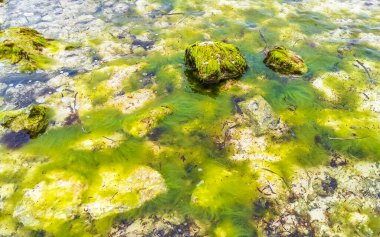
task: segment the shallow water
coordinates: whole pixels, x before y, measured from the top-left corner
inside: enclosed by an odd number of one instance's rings
[[[171,1],[63,0],[59,1],[7,0],[0,7],[1,28],[24,26],[35,29],[54,41],[55,48],[48,53],[52,60],[46,68],[33,74],[18,73],[18,66],[0,62],[0,111],[19,109],[37,102],[50,107],[50,125],[45,133],[16,150],[3,144],[0,148],[0,236],[113,236],[112,227],[129,236],[272,236],[380,236],[380,174],[379,170],[380,122],[380,2],[375,0],[359,1],[308,0],[292,1]],[[228,81],[215,88],[203,88],[185,77],[184,50],[191,43],[206,40],[222,40],[237,45],[249,64],[249,69],[239,81]],[[286,138],[277,140],[265,135],[257,137],[251,134],[250,127],[239,124],[239,108],[236,101],[249,99],[260,94],[289,128]],[[307,74],[298,78],[281,76],[262,64],[266,51],[276,45],[282,45],[302,56],[309,69]],[[173,112],[158,122],[156,127],[142,136],[134,136],[131,129],[148,114],[161,106],[169,106]],[[137,220],[155,216],[159,219],[166,214],[177,216],[180,220],[169,235],[166,228],[141,224],[134,230],[127,229]],[[325,174],[335,179],[338,188],[325,195],[315,195],[317,189],[314,184],[321,178]],[[286,221],[283,230],[274,223],[281,223],[281,213],[291,213],[296,220]],[[338,155],[349,164],[334,168],[332,162]],[[79,118],[69,124],[67,118],[74,111]],[[191,232],[186,226],[194,222],[200,230]],[[297,189],[307,177],[309,181],[303,192]],[[67,45],[76,45],[73,50],[64,50]],[[267,185],[273,190],[266,194]]]

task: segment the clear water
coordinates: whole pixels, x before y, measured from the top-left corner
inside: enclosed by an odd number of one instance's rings
[[[0,235],[27,236],[43,234],[49,236],[107,236],[113,224],[123,220],[129,221],[154,214],[173,213],[206,223],[205,233],[210,236],[256,236],[265,233],[255,214],[259,212],[254,204],[261,197],[259,175],[266,170],[252,168],[252,161],[232,161],[233,150],[219,147],[218,140],[224,135],[223,126],[237,113],[232,98],[249,98],[255,95],[262,95],[292,131],[291,138],[279,142],[269,141],[267,152],[281,158],[267,166],[291,184],[295,170],[328,166],[333,152],[343,155],[352,163],[365,162],[378,165],[380,154],[379,107],[380,43],[380,2],[375,0],[361,1],[315,1],[311,0],[289,1],[149,1],[76,1],[64,0],[60,1],[8,0],[0,8],[1,29],[16,25],[30,27],[55,40],[58,48],[52,55],[55,60],[46,70],[33,74],[16,74],[17,68],[4,63],[0,65],[0,83],[6,87],[0,91],[2,112],[40,102],[51,107],[52,122],[46,133],[31,141],[20,149],[11,150],[2,145],[0,149],[0,180],[3,188],[8,184],[14,185],[10,194],[1,195]],[[185,78],[184,49],[192,42],[205,40],[224,40],[239,47],[249,65],[249,69],[237,84],[229,86],[227,81],[216,88],[201,88]],[[142,166],[151,168],[162,176],[167,190],[138,206],[135,197],[117,196],[134,208],[95,218],[88,215],[84,208],[97,195],[107,197],[109,190],[99,194],[102,170],[122,170],[126,180],[130,172]],[[266,50],[276,45],[282,45],[302,56],[310,71],[301,78],[283,77],[270,70],[262,63]],[[161,121],[152,134],[140,138],[129,135],[125,130],[145,113],[162,105],[173,107],[173,113]],[[109,102],[117,93],[128,94],[142,89],[152,90],[156,94],[152,100],[135,110],[125,113]],[[81,123],[63,127],[58,122],[64,120],[66,104],[61,101],[63,94],[73,100],[74,95],[65,89],[78,92],[76,101]],[[26,80],[48,84],[53,92],[41,95],[12,94],[10,88]],[[349,234],[353,226],[341,231],[342,236],[379,236],[379,212],[373,209],[358,212],[367,214],[372,234]],[[42,192],[41,202],[21,204],[28,190],[36,189],[36,184],[51,186]],[[122,68],[132,68],[136,65],[136,69],[130,69],[116,87],[110,87],[108,83]],[[98,148],[80,149],[85,140],[101,141]],[[82,48],[73,51],[72,57],[64,53],[64,45],[77,44]],[[314,81],[322,77],[329,91],[319,88]],[[21,217],[15,214],[20,206],[28,209]],[[67,186],[55,187],[54,182],[69,180]],[[116,147],[108,138],[118,134]],[[370,71],[368,75],[358,60]],[[30,100],[19,102],[30,95]],[[62,71],[66,76],[59,80]],[[369,77],[376,81],[371,84]]]

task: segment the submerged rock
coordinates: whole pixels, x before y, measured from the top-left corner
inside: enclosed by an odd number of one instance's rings
[[[29,134],[31,138],[34,138],[45,131],[48,125],[48,121],[47,108],[43,106],[39,105],[33,105],[24,110],[5,112],[4,116],[0,124],[2,126],[9,129],[14,132],[18,132],[24,130]]]
[[[204,42],[197,42],[187,47],[185,54],[185,62],[194,77],[204,84],[213,84],[228,79],[237,79],[242,76],[247,68],[247,64],[245,59],[236,46],[218,41],[215,42],[211,41]]]
[[[265,195],[265,198],[271,200],[273,205],[269,206],[265,211],[265,215],[262,215],[259,219],[258,229],[264,232],[266,236],[378,236],[378,229],[376,225],[372,225],[370,220],[371,216],[377,215],[377,209],[380,204],[378,200],[378,196],[379,184],[378,180],[379,174],[378,164],[375,162],[360,162],[345,166],[338,169],[332,167],[320,166],[309,168],[299,167],[294,170],[294,174],[291,178],[290,184],[274,194]]]
[[[249,100],[243,101],[238,103],[238,105],[241,110],[249,119],[256,134],[263,134],[269,130],[273,130],[277,128],[280,123],[280,119],[274,114],[274,112],[269,104],[263,97],[259,96],[255,96],[255,97]]]
[[[6,60],[13,64],[19,64],[21,71],[34,71],[42,67],[43,62],[46,61],[41,51],[49,45],[46,39],[38,32],[32,29],[20,27],[16,27],[14,28],[10,28],[0,33],[0,60]]]
[[[159,107],[154,109],[142,115],[140,119],[134,123],[130,124],[132,125],[127,124],[127,129],[128,133],[132,135],[137,137],[141,137],[145,136],[148,132],[152,131],[158,124],[158,123],[173,112],[172,108],[165,106],[161,106]]]
[[[143,107],[154,100],[156,96],[153,90],[149,89],[140,89],[130,93],[119,95],[116,96],[111,98],[107,103],[107,105],[120,109],[123,113],[128,114],[134,112],[134,111]]]
[[[293,52],[285,48],[280,46],[281,47],[276,47],[270,51],[269,52],[264,60],[265,65],[270,68],[274,71],[284,75],[302,75],[306,73],[308,69],[302,58]]]
[[[124,221],[120,223],[114,225],[109,235],[111,237],[136,236],[155,236],[159,237],[164,236],[179,237],[183,237],[198,236],[196,237],[206,236],[205,231],[204,224],[196,220],[189,219],[176,214],[166,214],[162,215],[155,215],[147,217],[140,218],[132,221]]]
[[[84,205],[84,212],[95,219],[99,219],[111,215],[128,211],[135,208],[138,208],[146,202],[153,199],[158,195],[167,191],[164,179],[162,177],[157,171],[145,166],[139,166],[130,173],[121,167],[115,167],[103,168],[99,171],[99,175],[102,181],[92,187],[92,195],[91,202]]]
[[[86,189],[86,185],[80,177],[66,171],[53,171],[45,175],[45,179],[39,183],[32,189],[27,189],[14,210],[13,217],[18,219],[23,225],[28,227],[49,229],[52,228],[58,224],[74,218],[77,213],[78,207],[81,203],[81,198],[82,192]]]

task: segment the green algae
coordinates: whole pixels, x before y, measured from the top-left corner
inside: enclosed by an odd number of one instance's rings
[[[48,133],[34,140],[20,151],[35,156],[47,156],[48,164],[41,165],[35,173],[28,172],[28,179],[11,199],[16,205],[23,194],[23,188],[32,188],[44,179],[37,177],[59,168],[73,172],[85,183],[94,185],[93,189],[84,194],[84,202],[89,201],[101,183],[99,179],[99,168],[104,166],[127,167],[132,170],[139,165],[148,165],[162,174],[168,187],[168,191],[135,210],[94,220],[84,214],[47,228],[41,227],[25,235],[44,233],[57,236],[83,236],[106,235],[116,219],[132,220],[145,214],[175,211],[210,223],[210,236],[255,236],[255,224],[251,216],[256,212],[251,208],[259,193],[255,188],[257,175],[249,168],[250,164],[228,161],[228,153],[217,148],[213,139],[220,134],[224,123],[235,113],[231,96],[242,95],[249,99],[256,95],[262,95],[277,113],[291,128],[296,137],[277,145],[271,142],[271,152],[281,154],[282,160],[269,167],[289,181],[295,165],[311,167],[327,163],[332,152],[344,152],[352,160],[378,160],[378,131],[375,118],[371,114],[356,112],[360,100],[354,94],[359,91],[349,89],[366,81],[366,75],[352,66],[348,56],[339,64],[339,68],[355,75],[345,86],[336,78],[330,78],[326,83],[338,93],[339,100],[331,102],[311,86],[308,80],[281,81],[281,77],[265,68],[259,51],[265,46],[257,29],[240,32],[245,28],[240,21],[252,21],[262,28],[266,38],[272,44],[285,40],[279,32],[283,26],[294,27],[295,31],[301,31],[308,35],[316,34],[334,28],[329,19],[318,15],[314,20],[307,17],[308,12],[299,17],[291,15],[292,25],[286,24],[282,18],[276,18],[279,10],[266,7],[266,9],[232,10],[228,5],[217,8],[229,17],[213,16],[201,21],[191,15],[191,27],[178,26],[157,31],[164,39],[165,51],[148,53],[108,62],[108,66],[125,66],[140,62],[147,63],[140,72],[131,72],[131,77],[123,79],[122,92],[131,92],[144,86],[140,81],[146,72],[153,77],[157,85],[153,84],[146,86],[157,91],[157,101],[130,114],[122,114],[115,108],[108,108],[106,102],[114,91],[108,90],[107,83],[114,70],[95,71],[76,78],[80,94],[88,95],[94,107],[81,115],[82,124],[68,127],[51,129]],[[215,92],[212,97],[194,91],[185,78],[182,65],[183,50],[187,44],[200,40],[206,40],[204,33],[208,33],[215,39],[222,40],[227,37],[245,53],[248,66],[252,67],[241,80],[251,88],[245,91],[239,87],[229,90]],[[97,150],[79,150],[73,144],[92,139],[106,139],[116,132],[122,132],[156,108],[172,105],[174,113],[157,123],[150,132],[156,132],[154,140],[149,136],[127,136],[122,138],[119,146]],[[311,41],[298,42],[294,50],[291,42],[284,42],[287,47],[302,54],[314,78],[330,70],[339,59],[334,54],[338,45],[330,43],[315,48],[307,46]],[[173,11],[192,10],[204,10],[189,4],[176,2]],[[145,21],[140,18],[141,22],[132,22],[137,25],[131,31],[135,34],[143,34],[147,29]],[[6,178],[10,182],[18,182],[26,177],[21,171],[17,176]],[[167,16],[169,22],[177,23],[183,16]],[[329,120],[342,121],[345,126],[328,125]],[[370,228],[376,230],[377,218],[371,217]],[[193,196],[201,200],[200,205],[191,201]],[[170,83],[175,88],[168,94],[167,87]],[[347,232],[351,234],[352,225],[346,224]],[[131,195],[127,201],[132,203],[136,196]],[[345,140],[352,137],[354,132],[359,139]],[[230,174],[221,180],[217,180],[225,173]],[[206,188],[199,184],[205,180]],[[7,215],[12,216],[12,207]],[[330,140],[337,137],[343,140]],[[343,217],[337,215],[338,221]]]
[[[2,126],[16,132],[18,132],[22,130],[26,130],[31,137],[34,138],[45,131],[48,125],[48,112],[46,107],[38,105],[33,105],[25,110],[8,112],[9,113],[3,113],[2,118],[1,126]]]
[[[130,134],[137,137],[140,137],[144,136],[158,125],[159,122],[172,113],[173,113],[173,110],[169,107],[165,106],[161,106],[153,109],[148,112],[148,113],[141,115],[141,118],[137,121],[131,124],[127,122],[125,126],[124,126],[126,131]]]
[[[307,71],[307,67],[302,58],[294,53],[288,50],[287,50],[283,47],[275,47],[275,48],[269,51],[265,59],[264,58],[264,63],[270,68],[275,71],[285,75],[302,75],[306,73]]]
[[[237,79],[241,77],[247,68],[247,63],[237,47],[233,45],[221,42],[213,42],[198,42],[191,45],[186,48],[185,57],[185,62],[189,67],[194,76],[203,83],[208,84],[218,83],[219,81],[229,79]]]
[[[70,51],[78,49],[82,47],[83,46],[79,43],[73,43],[65,45],[65,48],[63,48],[67,51]]]
[[[0,59],[9,61],[12,64],[20,64],[20,71],[32,72],[38,69],[44,68],[49,60],[42,52],[45,48],[49,47],[49,42],[38,32],[32,29],[28,28],[17,27],[15,28],[9,28],[4,31],[0,32]]]

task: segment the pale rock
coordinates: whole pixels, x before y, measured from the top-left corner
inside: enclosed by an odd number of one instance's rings
[[[93,187],[94,192],[92,196],[91,202],[84,204],[83,212],[90,214],[94,219],[99,219],[111,215],[126,212],[139,207],[146,202],[167,191],[164,179],[162,177],[157,171],[145,166],[140,166],[129,172],[128,172],[121,167],[104,167],[99,170],[99,175],[101,179],[101,182]]]

